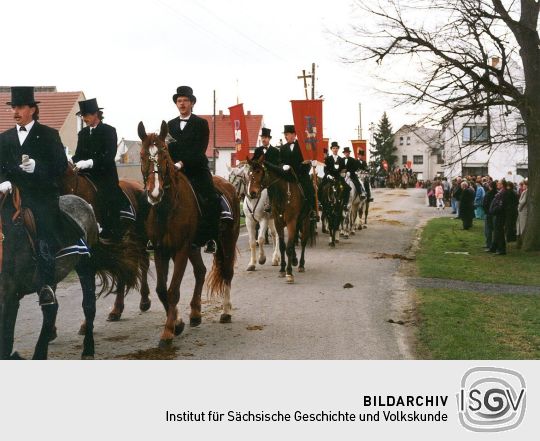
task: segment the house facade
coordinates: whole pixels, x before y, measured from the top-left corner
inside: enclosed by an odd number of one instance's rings
[[[397,149],[394,153],[398,158],[395,166],[412,168],[413,172],[417,174],[419,180],[430,180],[437,176],[443,176],[444,159],[441,136],[441,131],[420,126],[414,125],[403,125],[394,135],[394,145]]]

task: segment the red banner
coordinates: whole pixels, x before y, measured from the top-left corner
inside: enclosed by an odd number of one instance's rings
[[[294,123],[300,148],[303,154],[304,160],[309,160],[316,159],[321,162],[324,162],[323,141],[322,108],[322,100],[291,100]]]
[[[362,160],[367,162],[367,141],[365,140],[351,140],[355,157],[356,157],[356,159]]]
[[[247,126],[243,108],[243,104],[238,104],[229,108],[231,122],[235,144],[235,149],[236,159],[239,161],[247,160],[249,156],[249,144]]]

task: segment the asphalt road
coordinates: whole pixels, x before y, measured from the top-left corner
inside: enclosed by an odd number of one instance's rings
[[[428,217],[435,216],[434,210],[425,207],[425,190],[380,189],[374,191],[375,201],[371,206],[368,227],[346,241],[342,239],[334,250],[327,246],[327,236],[319,233],[317,246],[306,250],[306,273],[295,273],[295,285],[288,285],[278,275],[277,268],[269,265],[257,266],[256,272],[245,272],[249,258],[246,230],[242,229],[239,244],[240,254],[232,287],[233,323],[219,324],[220,304],[208,299],[203,303],[203,323],[197,328],[186,327],[184,333],[176,338],[171,349],[166,351],[156,349],[166,314],[153,291],[154,279],[150,279],[152,308],[143,314],[138,309],[138,293],[131,293],[126,300],[126,306],[121,321],[112,323],[105,320],[113,301],[112,296],[99,299],[95,328],[96,358],[103,359],[396,359],[411,358],[410,343],[410,327],[394,323],[406,319],[411,302],[399,266],[415,238],[417,226]],[[51,359],[80,359],[82,339],[77,332],[83,316],[81,305],[82,297],[77,279],[60,283],[57,293],[60,305],[58,320],[58,337],[50,346],[49,355]],[[21,303],[16,331],[15,349],[24,357],[31,357],[41,323],[41,315],[36,296],[27,296]],[[189,265],[181,289],[180,315],[189,324],[189,305],[194,283]],[[267,257],[271,254],[270,247],[266,246]],[[347,282],[352,288],[343,288]]]

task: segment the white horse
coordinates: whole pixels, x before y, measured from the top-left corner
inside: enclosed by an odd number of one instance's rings
[[[347,206],[347,212],[345,213],[340,234],[342,236],[346,239],[348,239],[350,235],[354,235],[356,229],[360,230],[363,228],[362,221],[362,215],[366,205],[367,199],[365,190],[361,180],[359,180],[362,194],[358,195],[353,182],[349,176],[346,176],[345,180],[351,189]]]
[[[255,271],[256,263],[256,250],[258,241],[259,255],[258,261],[261,266],[266,263],[266,257],[264,251],[264,245],[266,232],[268,228],[272,239],[273,250],[272,261],[272,266],[278,266],[280,262],[279,242],[277,239],[277,233],[274,221],[271,214],[264,210],[269,206],[269,199],[267,189],[263,190],[258,198],[254,198],[250,197],[249,184],[249,174],[246,166],[242,165],[241,167],[229,168],[229,181],[236,189],[239,196],[245,195],[243,202],[243,210],[245,217],[246,227],[248,232],[250,249],[250,261],[246,271]],[[259,226],[258,238],[257,239],[256,230],[257,222]]]

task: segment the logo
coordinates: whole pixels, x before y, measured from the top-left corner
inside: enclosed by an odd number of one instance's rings
[[[521,423],[524,417],[526,406],[526,388],[523,376],[517,372],[508,369],[489,367],[475,367],[466,372],[462,379],[460,391],[457,395],[459,418],[461,423],[466,429],[476,432],[499,432],[514,429]]]

